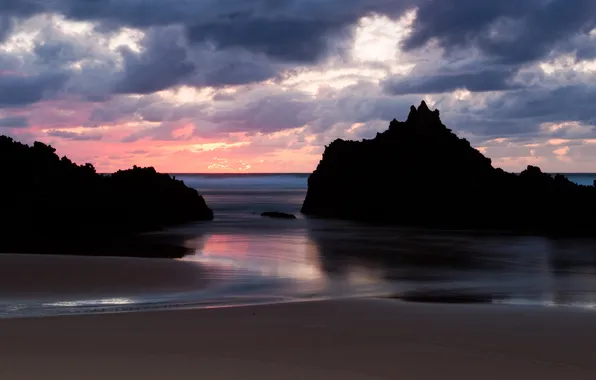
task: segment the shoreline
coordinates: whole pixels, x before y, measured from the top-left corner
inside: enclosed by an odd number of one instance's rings
[[[0,300],[7,302],[13,300],[41,300],[66,299],[85,297],[106,297],[133,296],[151,293],[172,293],[204,289],[211,281],[206,269],[198,263],[173,259],[106,256],[92,256],[25,254],[15,254],[0,254]]]
[[[0,321],[0,374],[7,378],[24,379],[56,376],[62,379],[161,379],[173,375],[176,379],[213,378],[276,379],[439,379],[502,379],[505,375],[512,378],[567,379],[592,379],[596,373],[595,349],[596,328],[590,311],[489,305],[409,304],[383,299],[350,299],[242,307],[168,311],[149,311],[136,313],[11,319]]]
[[[480,304],[510,307],[526,307],[588,310],[596,312],[596,307],[588,302],[566,302],[558,303],[547,300],[533,300],[488,293],[473,289],[414,289],[401,292],[387,291],[333,295],[323,291],[305,294],[276,293],[273,287],[271,292],[242,291],[242,286],[250,287],[256,283],[235,283],[237,274],[225,268],[212,267],[190,260],[157,259],[145,258],[38,255],[20,254],[0,254],[0,319],[41,318],[57,316],[82,315],[101,315],[150,312],[162,310],[191,310],[217,308],[251,307],[261,305],[287,304],[326,300],[375,299],[389,299],[406,307],[418,304],[428,304],[432,305],[453,304],[457,306]]]

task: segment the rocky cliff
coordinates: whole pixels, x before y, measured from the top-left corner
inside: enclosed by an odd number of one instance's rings
[[[10,240],[20,239],[23,245],[32,240],[70,241],[91,238],[99,240],[119,236],[160,229],[166,226],[198,220],[213,220],[213,213],[196,190],[189,188],[181,181],[175,180],[168,175],[158,173],[152,168],[135,167],[108,175],[97,174],[92,164],[77,165],[65,157],[60,158],[52,147],[39,142],[30,146],[19,143],[5,136],[0,136],[0,205],[1,209],[0,220],[0,246]]]
[[[431,111],[423,101],[418,108],[413,106],[405,123],[393,120],[386,131],[369,140],[357,141],[336,140],[327,146],[319,165],[309,178],[307,195],[301,213],[312,216],[380,223],[391,223],[416,226],[463,229],[496,229],[532,233],[596,235],[596,221],[593,217],[596,207],[596,187],[576,185],[561,175],[553,176],[542,173],[539,168],[530,166],[519,175],[506,172],[491,165],[491,160],[472,147],[467,140],[459,138],[441,122],[438,110]]]

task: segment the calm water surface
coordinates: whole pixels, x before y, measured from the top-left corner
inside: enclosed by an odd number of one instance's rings
[[[306,192],[307,175],[245,175],[241,176],[209,175],[175,175],[188,185],[199,189],[217,217],[213,222],[201,222],[159,233],[160,237],[188,249],[189,254],[181,260],[197,263],[210,280],[208,287],[185,293],[137,296],[125,298],[29,304],[21,304],[17,310],[4,308],[2,315],[42,315],[73,312],[95,312],[157,307],[205,307],[337,297],[426,294],[491,296],[495,302],[591,308],[596,306],[596,239],[552,240],[540,237],[492,236],[398,228],[372,227],[347,222],[310,219],[300,216],[299,211]],[[275,220],[260,217],[263,211],[280,211],[297,214],[298,220]],[[568,176],[575,182],[591,185],[596,175],[582,174]]]

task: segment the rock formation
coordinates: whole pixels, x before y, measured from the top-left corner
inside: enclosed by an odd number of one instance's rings
[[[265,217],[277,219],[297,219],[295,215],[287,213],[279,212],[263,212],[260,216]]]
[[[393,120],[386,131],[378,134],[374,139],[357,142],[338,139],[325,148],[321,162],[308,179],[308,190],[301,212],[306,215],[378,223],[390,223],[415,226],[462,229],[484,229],[507,230],[525,233],[573,235],[596,235],[596,188],[592,186],[580,186],[559,175],[553,176],[541,172],[539,168],[530,166],[519,175],[493,168],[491,160],[472,147],[467,140],[459,138],[441,122],[438,110],[431,111],[423,101],[418,108],[412,106],[406,122]]]
[[[213,213],[198,192],[166,174],[157,173],[155,169],[135,167],[108,175],[99,175],[91,164],[77,165],[65,157],[59,158],[52,147],[36,141],[31,147],[4,136],[0,136],[0,207],[2,211],[0,217],[1,245],[11,239],[29,239],[61,241],[110,238],[116,236],[128,236],[135,233],[161,229],[166,226],[198,220],[213,220]]]

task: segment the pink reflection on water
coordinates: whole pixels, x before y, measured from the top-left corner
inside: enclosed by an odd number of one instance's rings
[[[256,272],[260,275],[281,278],[311,281],[322,281],[325,277],[320,264],[318,248],[307,236],[299,234],[291,235],[247,235],[235,233],[233,234],[215,234],[205,237],[198,237],[187,241],[186,245],[195,250],[195,254],[182,258],[186,261],[192,261],[211,264],[218,263],[224,266],[232,266]]]

